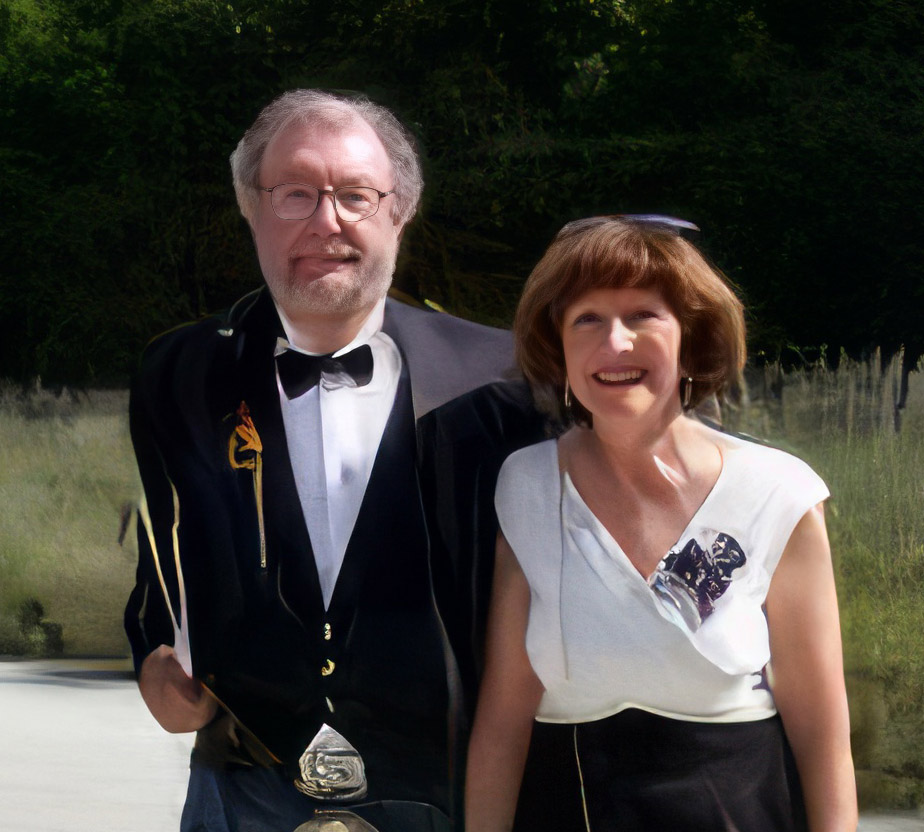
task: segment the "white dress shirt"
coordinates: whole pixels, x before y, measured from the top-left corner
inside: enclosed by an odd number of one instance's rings
[[[322,375],[320,383],[297,398],[289,400],[283,390],[277,374],[277,384],[290,458],[300,501],[315,557],[325,606],[329,606],[344,557],[362,502],[382,436],[393,406],[401,371],[401,357],[397,347],[390,337],[381,331],[385,301],[384,297],[370,314],[353,341],[334,353],[336,357],[364,344],[369,344],[373,355],[373,375],[369,384],[362,387],[344,385],[343,380]],[[287,349],[311,354],[280,338],[277,343],[276,355]]]

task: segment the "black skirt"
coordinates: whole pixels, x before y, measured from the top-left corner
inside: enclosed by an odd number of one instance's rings
[[[663,717],[633,708],[595,722],[572,724],[536,723],[517,811],[514,832],[750,832],[804,832],[806,828],[804,808],[791,752],[778,716],[756,722],[701,723]]]

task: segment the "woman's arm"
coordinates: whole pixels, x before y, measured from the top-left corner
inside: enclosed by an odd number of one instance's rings
[[[510,547],[502,535],[498,535],[492,594],[487,626],[485,667],[468,754],[465,804],[467,832],[505,832],[512,829],[516,806],[535,715],[543,689],[530,664],[525,647],[525,637],[529,606],[529,588],[525,577]]]
[[[771,583],[766,603],[770,635],[773,693],[800,773],[811,832],[854,832],[858,823],[855,781],[849,738],[849,723],[836,592],[822,504],[808,511],[793,531]]]

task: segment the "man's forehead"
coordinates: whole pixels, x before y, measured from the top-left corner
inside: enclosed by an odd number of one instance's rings
[[[270,168],[279,173],[295,173],[318,166],[336,167],[339,173],[347,175],[362,174],[377,176],[390,176],[391,164],[385,149],[377,135],[368,124],[358,119],[342,125],[311,124],[297,123],[291,124],[279,131],[268,144],[261,165],[263,169]]]

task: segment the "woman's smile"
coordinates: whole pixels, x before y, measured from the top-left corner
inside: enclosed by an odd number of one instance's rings
[[[645,371],[641,370],[625,370],[623,371],[598,371],[592,375],[598,381],[605,384],[630,384],[640,381]]]

